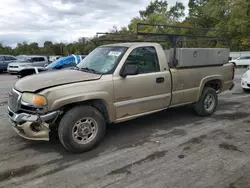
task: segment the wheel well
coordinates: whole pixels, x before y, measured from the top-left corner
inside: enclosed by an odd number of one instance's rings
[[[62,116],[73,107],[75,106],[82,105],[87,105],[91,106],[95,108],[101,112],[105,119],[106,123],[110,123],[109,115],[106,102],[104,100],[100,99],[94,99],[92,100],[91,100],[80,102],[73,103],[66,105],[62,107],[63,111],[63,112]]]
[[[215,79],[217,80],[211,80],[206,83],[204,87],[210,87],[216,90],[217,91],[219,91],[221,89],[222,83],[221,85],[221,80]]]

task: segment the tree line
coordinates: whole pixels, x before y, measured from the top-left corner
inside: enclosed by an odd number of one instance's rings
[[[217,36],[221,36],[229,38],[229,41],[207,41],[205,42],[201,40],[184,38],[183,42],[187,46],[230,47],[231,51],[241,51],[250,50],[250,1],[246,0],[189,0],[188,7],[186,7],[180,2],[176,2],[174,6],[169,6],[166,0],[156,0],[151,2],[144,10],[139,11],[139,16],[132,19],[128,25],[119,29],[115,26],[108,31],[109,33],[118,34],[118,35],[105,34],[97,38],[97,36],[90,38],[83,37],[69,44],[61,43],[53,43],[50,41],[45,41],[43,47],[39,47],[38,43],[34,42],[28,44],[27,42],[20,43],[14,48],[0,44],[0,53],[17,55],[24,54],[62,55],[77,54],[87,54],[99,45],[104,44],[109,42],[102,42],[98,39],[108,40],[112,40],[127,39],[148,39],[146,36],[135,36],[137,29],[137,23],[142,23],[183,26],[189,28],[196,28],[195,30],[185,29],[177,29],[161,27],[157,27],[141,26],[141,32],[173,33],[196,35]],[[171,46],[170,42],[166,40],[166,42],[159,42],[164,46],[169,47]],[[184,11],[188,8],[188,15],[185,17]],[[199,28],[205,28],[205,30],[199,30]],[[162,40],[167,38],[160,37],[161,41]]]

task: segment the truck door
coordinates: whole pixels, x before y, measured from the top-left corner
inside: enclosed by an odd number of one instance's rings
[[[121,119],[125,118],[129,116],[137,115],[162,109],[167,108],[169,105],[171,97],[171,77],[170,72],[165,70],[161,70],[157,54],[155,47],[138,47],[133,50],[127,58],[124,64],[133,64],[137,66],[139,70],[139,75],[130,75],[125,78],[118,75],[114,75],[113,80],[114,84],[115,102],[116,113],[117,119]]]

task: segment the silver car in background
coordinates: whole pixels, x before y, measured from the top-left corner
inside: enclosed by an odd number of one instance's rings
[[[8,65],[7,72],[11,74],[15,74],[19,72],[23,69],[30,66],[40,67],[44,67],[44,66],[49,64],[50,63],[47,56],[20,56],[16,62],[15,63],[11,63]]]

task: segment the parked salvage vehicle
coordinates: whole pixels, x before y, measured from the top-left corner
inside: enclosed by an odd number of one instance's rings
[[[250,56],[241,56],[239,57],[238,57],[234,59],[230,60],[230,64],[231,63],[235,64],[235,66],[249,66],[250,64]]]
[[[17,58],[15,56],[9,55],[0,55],[0,72],[6,71],[9,63],[11,63],[17,61]]]
[[[106,124],[122,122],[169,108],[189,104],[193,104],[195,110],[198,115],[206,117],[212,115],[216,109],[218,102],[218,93],[224,92],[233,88],[234,68],[233,64],[228,63],[229,49],[187,49],[183,48],[177,49],[177,65],[171,65],[173,55],[172,50],[164,51],[160,44],[154,43],[119,43],[121,44],[106,45],[97,48],[86,57],[81,63],[77,65],[78,69],[57,71],[34,75],[20,79],[10,93],[8,110],[10,119],[13,123],[13,127],[19,135],[25,138],[33,140],[49,140],[49,132],[53,130],[58,130],[59,137],[63,146],[70,151],[78,153],[90,150],[96,146],[102,139],[105,133],[106,128]],[[204,55],[212,58],[208,60],[204,59]],[[218,56],[213,56],[210,54],[221,54]],[[168,68],[170,64],[173,68]]]
[[[8,109],[9,117],[13,125],[14,130],[22,137],[32,140],[50,140],[50,132],[57,132],[61,143],[69,151],[79,153],[91,150],[99,144],[105,135],[107,124],[123,122],[173,107],[191,104],[198,115],[204,117],[211,116],[215,111],[218,104],[218,94],[230,90],[235,86],[233,82],[235,71],[235,66],[229,62],[229,49],[225,48],[177,48],[177,43],[181,37],[187,37],[191,35],[174,34],[159,34],[160,38],[165,35],[173,45],[173,49],[165,50],[159,43],[151,42],[134,42],[105,45],[98,47],[79,63],[76,69],[69,69],[58,71],[51,71],[26,77],[19,80],[9,94]],[[158,33],[144,33],[148,38],[151,34],[154,38]],[[137,27],[137,34],[143,35]],[[211,41],[211,36],[206,36]]]
[[[47,56],[37,56],[31,55],[33,56],[23,56],[18,59],[15,63],[11,63],[8,65],[7,72],[11,74],[18,74],[19,72],[27,67],[33,66],[40,67],[45,67],[43,66],[50,63]]]
[[[47,71],[52,71],[64,69],[68,69],[76,67],[76,65],[80,63],[82,59],[83,58],[79,55],[69,55],[71,56],[63,57],[57,60],[52,63],[49,64],[44,67],[39,67],[31,66],[25,67],[20,71],[16,74],[18,74],[18,78],[22,78],[29,75],[36,74]]]

